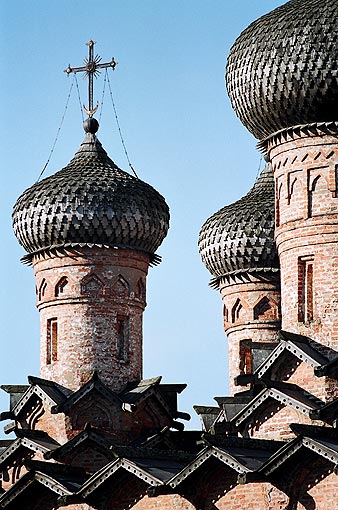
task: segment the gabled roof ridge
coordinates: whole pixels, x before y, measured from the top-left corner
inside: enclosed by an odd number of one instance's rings
[[[272,398],[280,402],[279,393],[283,395],[282,403],[285,405],[290,405],[292,408],[295,402],[295,407],[304,414],[309,414],[314,409],[318,409],[320,401],[314,396],[310,399],[307,392],[301,388],[298,390],[296,385],[292,385],[288,383],[283,383],[283,385],[274,386],[275,381],[269,381],[270,387],[265,380],[265,387],[246,405],[234,416],[228,421],[236,424],[236,428],[244,421],[264,403],[268,398]],[[290,395],[290,391],[297,393],[293,395]],[[301,398],[297,398],[297,394],[299,393]]]
[[[264,374],[280,357],[285,351],[289,351],[293,356],[297,357],[300,361],[304,361],[314,368],[322,365],[328,363],[328,357],[323,354],[320,350],[316,348],[313,341],[308,337],[282,330],[277,333],[277,338],[278,344],[255,371],[254,374],[260,379]]]
[[[95,490],[112,475],[119,469],[122,468],[130,472],[135,476],[145,481],[152,486],[156,486],[163,485],[163,481],[144,469],[140,468],[137,464],[127,459],[119,458],[109,463],[91,476],[82,486],[78,492],[79,495],[85,497]]]
[[[329,462],[336,464],[338,463],[338,439],[335,443],[337,448],[333,449],[327,444],[323,443],[320,438],[309,437],[301,435],[298,435],[297,437],[291,440],[274,453],[268,461],[263,464],[257,471],[262,473],[266,476],[270,475],[270,474],[286,462],[303,447],[304,447],[322,457]]]
[[[87,427],[77,434],[65,443],[61,445],[56,449],[52,451],[46,453],[44,457],[48,460],[52,458],[55,459],[59,458],[59,457],[81,444],[87,439],[97,443],[99,445],[103,446],[109,455],[111,446],[113,441],[111,440],[109,443],[109,435],[104,433],[98,429],[94,429],[91,427]]]
[[[113,391],[107,386],[102,382],[98,375],[94,371],[94,373],[91,379],[87,381],[84,385],[77,390],[73,392],[60,404],[54,406],[51,410],[53,414],[57,414],[61,412],[64,412],[83,398],[94,389],[99,391],[103,395],[116,402],[123,404],[118,394]]]
[[[166,392],[161,387],[160,380],[161,382],[161,376],[149,379],[145,379],[133,384],[134,385],[127,384],[125,388],[119,393],[119,397],[123,403],[122,406],[123,410],[132,412],[136,407],[138,405],[151,396],[154,395],[169,417],[173,420],[171,425],[175,428],[181,429],[185,428],[183,424],[175,421],[175,418],[181,418],[185,420],[190,420],[190,415],[177,410],[177,404],[174,409],[172,403],[168,397],[167,399]],[[170,385],[164,385],[168,387]]]

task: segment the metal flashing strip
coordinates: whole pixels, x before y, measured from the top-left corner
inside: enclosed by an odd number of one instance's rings
[[[38,443],[31,439],[23,437],[24,438],[18,438],[12,442],[12,444],[7,447],[0,455],[0,467],[4,463],[17,451],[22,447],[34,452],[38,452],[43,453],[51,451],[47,446],[44,446]]]
[[[61,483],[50,476],[41,472],[37,471],[38,472],[35,472],[34,476],[36,480],[37,481],[57,494],[62,496],[67,495],[71,495],[74,493],[68,489],[61,484]]]
[[[288,443],[275,453],[258,471],[262,473],[266,476],[268,476],[279,467],[296,452],[301,449],[302,445],[301,439],[297,438]]]
[[[243,474],[251,471],[250,469],[242,465],[239,461],[229,454],[224,452],[224,451],[217,447],[213,447],[213,450],[212,455],[220,460],[238,473]]]
[[[15,440],[14,440],[12,444],[11,444],[1,453],[0,458],[0,466],[16,451],[22,446],[22,439],[18,438]]]
[[[286,349],[296,356],[300,361],[303,361],[310,365],[313,369],[321,365],[319,361],[314,359],[310,355],[305,353],[300,347],[293,342],[289,340],[286,344]]]
[[[141,479],[150,485],[153,486],[163,485],[163,482],[135,464],[127,459],[122,458],[112,462],[106,466],[101,470],[93,475],[82,487],[79,492],[82,497],[86,497],[89,495],[98,487],[112,475],[120,469],[124,469],[129,472]]]
[[[6,508],[11,502],[15,500],[18,495],[20,494],[35,481],[32,474],[30,472],[25,475],[26,479],[22,478],[17,481],[13,486],[0,496],[0,504],[1,508]]]
[[[277,389],[273,388],[271,388],[271,396],[276,400],[281,403],[285,405],[287,405],[309,416],[310,411],[317,408],[315,405],[311,406],[301,402],[295,398],[290,397],[290,396],[283,392]]]
[[[13,413],[17,416],[31,398],[35,395],[43,402],[45,402],[51,407],[57,404],[51,397],[38,386],[34,384],[30,386],[17,403],[13,409]]]
[[[184,467],[182,471],[172,477],[168,482],[171,488],[175,488],[208,459],[212,456],[211,448],[208,446],[200,452],[194,460]]]
[[[240,425],[244,421],[264,402],[270,397],[273,397],[273,394],[270,388],[263,390],[248,404],[230,421],[235,422],[236,427]]]
[[[257,378],[261,378],[273,364],[283,352],[286,348],[286,343],[285,341],[281,341],[278,345],[268,356],[263,362],[257,370]]]
[[[235,458],[221,449],[215,446],[208,446],[191,462],[181,471],[171,479],[168,483],[170,487],[175,488],[205,462],[209,458],[213,457],[219,460],[225,464],[230,468],[240,474],[251,472],[251,470],[243,465]]]
[[[333,450],[326,445],[323,444],[319,441],[315,439],[307,437],[304,437],[302,440],[303,445],[311,450],[315,451],[316,453],[335,464],[335,466],[338,462],[338,451]],[[338,443],[337,445],[337,450],[338,448]]]

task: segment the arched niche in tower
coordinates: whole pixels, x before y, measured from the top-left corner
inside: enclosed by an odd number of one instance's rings
[[[308,203],[308,217],[323,215],[328,212],[328,206],[332,199],[332,194],[329,190],[327,181],[323,174],[325,172],[327,172],[327,168],[322,168],[319,174],[318,169],[310,170],[309,180]]]
[[[278,319],[278,307],[276,302],[272,299],[264,295],[255,305],[253,311],[253,316],[254,320],[274,320]]]
[[[44,296],[46,292],[47,287],[47,283],[45,279],[46,278],[43,278],[39,286],[38,291],[38,300],[41,301]]]
[[[112,287],[112,294],[117,297],[121,298],[125,298],[129,296],[130,286],[128,281],[120,274],[119,274],[115,282]]]
[[[231,317],[232,323],[234,323],[238,321],[242,316],[244,312],[244,309],[240,299],[238,298],[237,298],[232,308],[231,313]]]
[[[55,286],[55,297],[57,297],[63,294],[66,286],[69,284],[68,279],[66,276],[62,276],[59,280]]]
[[[229,312],[227,307],[224,303],[223,308],[223,316],[224,322],[226,322],[227,323],[229,319]]]
[[[92,272],[87,275],[82,279],[81,284],[81,294],[93,295],[97,295],[102,293],[103,292],[104,284],[96,274]]]
[[[136,295],[139,299],[144,300],[146,299],[146,287],[145,280],[142,278],[140,278],[137,283],[137,286]]]

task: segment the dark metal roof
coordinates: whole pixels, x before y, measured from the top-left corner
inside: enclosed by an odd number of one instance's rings
[[[226,76],[228,94],[236,113],[247,129],[253,133],[256,138],[262,139],[281,129],[301,124],[316,122],[333,121],[338,119],[338,67],[336,47],[338,36],[338,5],[336,1],[328,0],[292,0],[252,23],[237,39],[231,50],[228,58]]]
[[[10,412],[0,413],[0,419],[18,418],[22,415],[33,413],[35,404],[36,406],[39,402],[42,408],[42,402],[46,402],[49,406],[58,405],[65,401],[72,391],[52,381],[31,376],[28,376],[29,385],[21,387],[27,391],[17,393],[16,386],[6,386],[4,389],[12,395],[12,391],[14,391],[14,400],[11,399],[11,408]]]
[[[292,358],[296,358],[303,362],[304,362],[315,368],[324,365],[328,362],[328,356],[329,352],[324,353],[324,352],[320,345],[315,342],[310,338],[300,335],[281,330],[277,335],[278,344],[257,369],[256,374],[258,378],[266,376],[276,364],[282,364],[287,368],[291,363]],[[335,352],[332,350],[331,354]]]
[[[122,402],[119,398],[117,394],[108,388],[99,378],[97,372],[94,372],[92,378],[88,381],[81,387],[77,390],[69,394],[68,398],[62,401],[51,409],[52,413],[56,414],[61,412],[66,413],[77,403],[81,400],[86,398],[90,394],[95,392],[102,395],[107,401],[112,403],[120,407],[122,406]]]
[[[258,394],[251,399],[249,403],[241,408],[238,413],[229,420],[237,427],[251,418],[254,413],[263,406],[265,406],[267,401],[272,399],[284,406],[286,405],[291,407],[303,414],[309,416],[311,411],[318,409],[323,405],[323,402],[313,395],[305,391],[295,384],[285,383],[268,380],[263,380],[265,387]]]
[[[90,244],[105,247],[120,247],[136,249],[153,254],[166,236],[169,225],[169,209],[164,199],[156,190],[146,183],[119,169],[109,157],[95,135],[88,133],[78,152],[67,166],[55,174],[35,184],[24,192],[16,202],[13,212],[13,225],[15,233],[20,243],[29,254],[39,253],[57,247],[86,245]]]
[[[204,431],[209,431],[211,427],[212,427],[216,419],[220,412],[220,411],[219,407],[209,406],[201,406],[195,405],[193,407],[195,411],[200,417],[202,423],[202,427]]]
[[[18,438],[10,443],[0,454],[0,466],[9,466],[13,461],[13,459],[19,457],[21,459],[28,454],[26,452],[39,452],[43,454],[54,450],[59,447],[59,443],[57,442],[46,433],[42,431],[36,431],[17,429],[16,432]]]
[[[201,229],[199,236],[199,250],[203,262],[211,274],[218,279],[230,274],[252,271],[259,273],[269,271],[275,271],[279,269],[279,263],[274,238],[274,181],[270,167],[266,165],[250,191],[242,198],[236,202],[223,208],[207,219]]]
[[[315,369],[315,375],[319,377],[321,377],[326,375],[332,378],[338,379],[338,356],[337,356],[327,363],[322,365],[323,366],[317,366]]]
[[[163,458],[158,459],[154,458],[147,459],[143,458],[133,458],[133,463],[141,469],[152,475],[163,482],[166,482],[179,472],[181,471],[186,464],[186,462],[178,461],[173,460],[168,458],[167,459]]]
[[[318,455],[330,463],[337,465],[338,461],[338,438],[332,433],[332,429],[328,429],[328,433],[323,430],[327,427],[316,427],[298,424],[291,424],[291,429],[298,433],[303,432],[305,436],[301,435],[286,443],[257,470],[267,476],[272,474],[278,469],[286,465],[288,460],[296,455],[298,456],[300,451],[307,451],[314,455]],[[304,452],[303,455],[299,458],[304,458]],[[323,429],[320,433],[319,429]]]
[[[44,456],[47,459],[54,459],[61,462],[67,455],[72,454],[79,448],[83,447],[83,445],[94,444],[99,450],[103,450],[108,458],[112,458],[111,448],[114,443],[110,435],[105,432],[98,429],[93,429],[88,423],[83,430],[64,444],[45,453]]]

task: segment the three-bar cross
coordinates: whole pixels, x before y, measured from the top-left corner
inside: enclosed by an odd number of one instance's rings
[[[117,64],[113,57],[109,63],[100,63],[102,58],[98,55],[94,55],[94,48],[95,42],[91,39],[87,44],[89,48],[89,53],[88,57],[84,61],[85,66],[73,68],[69,66],[65,71],[68,75],[72,73],[84,72],[88,79],[88,110],[85,106],[84,109],[85,113],[91,117],[96,112],[98,108],[98,104],[93,108],[93,76],[97,77],[101,69],[110,67],[114,70]]]

